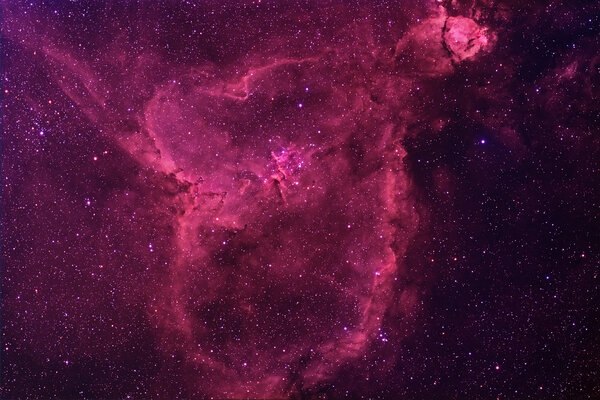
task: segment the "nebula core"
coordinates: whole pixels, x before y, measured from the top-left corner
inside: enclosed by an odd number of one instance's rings
[[[600,6],[585,1],[417,0],[398,2],[370,1],[2,1],[2,399],[178,399],[311,398],[449,399],[600,398],[600,348],[598,316],[600,169]]]

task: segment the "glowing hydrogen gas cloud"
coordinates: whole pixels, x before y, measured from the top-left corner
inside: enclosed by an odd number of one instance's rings
[[[587,207],[597,194],[582,177],[595,181],[595,120],[599,61],[590,12],[565,3],[516,5],[501,0],[382,2],[190,2],[2,3],[3,71],[3,299],[2,393],[9,398],[488,398],[529,397],[588,393],[594,379],[583,373],[593,357],[592,323],[576,304],[594,303],[568,292],[575,285],[590,288],[594,230]],[[581,22],[576,33],[546,29],[540,15]],[[545,333],[547,308],[568,322],[556,337]],[[541,373],[565,358],[580,360],[562,372]],[[572,351],[563,342],[581,343]]]

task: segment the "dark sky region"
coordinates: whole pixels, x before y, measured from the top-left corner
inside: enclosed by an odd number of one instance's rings
[[[1,399],[10,399],[414,399],[600,399],[599,275],[600,141],[600,3],[580,0],[246,1],[23,1],[1,0],[2,95],[1,170]]]

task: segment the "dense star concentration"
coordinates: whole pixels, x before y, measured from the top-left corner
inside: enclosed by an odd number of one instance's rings
[[[2,1],[2,181],[1,224],[2,331],[0,396],[4,399],[102,399],[313,398],[450,399],[600,399],[599,273],[600,141],[600,6],[588,1],[445,0],[377,1]]]

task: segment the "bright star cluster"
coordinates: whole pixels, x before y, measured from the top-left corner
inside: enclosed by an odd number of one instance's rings
[[[595,398],[599,396],[598,286],[600,234],[598,212],[600,193],[600,9],[596,3],[580,1],[413,0],[407,1],[111,1],[2,1],[2,229],[2,298],[1,397],[9,399],[285,399],[456,399]]]

